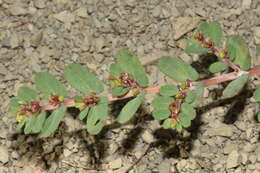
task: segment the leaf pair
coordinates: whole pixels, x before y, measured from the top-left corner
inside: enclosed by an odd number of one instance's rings
[[[130,77],[134,79],[134,81],[138,83],[141,86],[139,87],[144,87],[148,86],[149,81],[148,80],[147,73],[146,73],[144,68],[141,64],[137,56],[126,50],[121,50],[116,56],[116,63],[110,65],[110,76],[118,79],[122,73],[127,73]],[[130,89],[128,88],[123,87],[119,84],[113,84],[113,80],[111,81],[113,89],[112,90],[112,95],[115,97],[124,95],[130,91]]]

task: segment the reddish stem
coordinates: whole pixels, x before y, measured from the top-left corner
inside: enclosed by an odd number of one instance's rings
[[[198,81],[199,82],[203,83],[203,84],[205,87],[221,83],[228,81],[234,80],[241,76],[242,75],[248,73],[245,71],[242,71],[238,72],[234,72],[211,78],[209,79]],[[129,93],[122,97],[114,97],[110,94],[106,95],[101,95],[99,96],[106,97],[107,97],[110,102],[111,102],[128,98],[133,97],[134,97],[134,93],[130,91]],[[151,94],[155,94],[159,92],[160,88],[160,86],[151,86],[144,89],[147,93]],[[75,101],[71,99],[65,99],[60,105],[62,105],[68,107],[74,107],[75,105]],[[260,75],[260,65],[249,70],[249,75],[251,76],[256,75]],[[59,105],[58,105],[54,106],[49,104],[50,105],[46,105],[42,106],[42,109],[45,110],[51,110],[55,109],[59,107]],[[193,85],[194,83],[196,84],[198,82],[194,82]]]

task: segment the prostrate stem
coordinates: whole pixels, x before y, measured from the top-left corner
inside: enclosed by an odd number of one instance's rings
[[[208,79],[203,80],[195,82],[195,83],[199,82],[203,83],[205,87],[212,85],[213,85],[237,79],[237,78],[246,73],[249,73],[250,76],[259,75],[260,75],[260,65],[249,70],[249,72],[244,71],[234,72],[233,72],[219,76]],[[110,102],[111,102],[128,98],[133,97],[135,96],[133,92],[130,91],[129,93],[122,97],[113,97],[112,94],[102,95],[100,96],[104,97],[107,97]],[[155,94],[159,92],[161,86],[151,86],[144,89],[149,94]],[[75,101],[71,99],[66,99],[60,104],[68,107],[74,107],[75,105]],[[47,105],[43,105],[42,108],[44,110],[51,110],[55,109],[59,107],[59,105],[55,106],[49,104]]]

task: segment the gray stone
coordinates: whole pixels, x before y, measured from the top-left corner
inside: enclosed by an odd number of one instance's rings
[[[189,17],[180,17],[176,19],[173,23],[174,31],[173,38],[174,40],[178,40],[179,38],[193,29],[197,26],[200,20],[199,18]]]
[[[82,7],[83,8],[78,8],[80,9],[76,10],[76,15],[80,17],[85,18],[88,16],[87,11],[87,9]]]
[[[9,11],[11,14],[12,15],[17,16],[24,15],[28,14],[28,10],[27,10],[24,8],[20,6],[16,5],[13,5],[9,7]]]
[[[121,167],[122,165],[122,159],[120,158],[113,160],[110,162],[109,163],[109,167],[112,169],[117,169]]]
[[[60,21],[64,23],[68,23],[67,24],[74,22],[75,18],[75,16],[71,13],[67,11],[62,11],[62,12],[55,14],[54,17],[55,18]]]
[[[170,169],[171,165],[171,163],[172,161],[168,159],[166,161],[165,159],[162,163],[161,161],[161,164],[158,165],[158,169],[160,173],[171,173]]]
[[[242,8],[246,9],[250,9],[250,8],[252,1],[253,0],[243,0],[242,3]]]
[[[7,70],[3,64],[0,64],[0,74],[5,75],[7,72]]]
[[[4,164],[8,162],[9,160],[8,150],[7,147],[3,146],[0,146],[0,162],[2,162]]]
[[[256,44],[260,44],[260,27],[259,26],[254,28],[255,42]]]
[[[246,143],[248,144],[244,145],[243,150],[246,152],[251,152],[255,151],[256,147],[254,144]]]
[[[151,143],[155,141],[155,139],[153,135],[147,130],[142,134],[142,140],[143,138],[144,142],[149,143]]]
[[[229,140],[226,144],[225,142],[225,146],[223,150],[224,152],[224,154],[226,154],[230,153],[234,150],[238,150],[238,145],[236,144],[230,143]]]
[[[241,157],[238,152],[239,151],[233,150],[228,156],[226,164],[227,169],[233,168],[238,166],[240,162],[240,157]]]
[[[46,3],[45,0],[34,0],[34,6],[37,8],[42,9],[46,7]]]
[[[31,38],[30,42],[31,46],[36,47],[39,45],[43,37],[43,32],[39,32],[35,34],[31,37]]]
[[[208,136],[218,136],[231,137],[233,135],[233,131],[232,127],[231,127],[227,125],[223,125],[223,127],[213,128],[206,129],[208,130],[205,132]]]

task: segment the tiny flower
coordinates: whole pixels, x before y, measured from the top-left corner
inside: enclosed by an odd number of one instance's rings
[[[26,118],[24,113],[22,112],[18,112],[16,116],[16,118],[17,122],[22,123],[20,122],[25,122]]]

